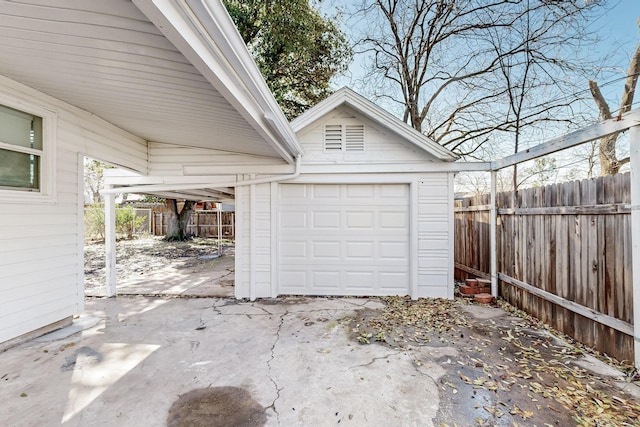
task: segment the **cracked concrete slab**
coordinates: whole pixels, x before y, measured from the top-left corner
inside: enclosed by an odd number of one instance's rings
[[[265,420],[267,426],[316,425],[333,425],[339,422],[354,425],[430,425],[438,406],[438,393],[435,381],[428,370],[418,369],[414,360],[405,352],[379,346],[363,346],[349,340],[344,318],[363,306],[377,306],[363,298],[298,298],[259,302],[211,299],[154,298],[138,296],[87,300],[86,315],[100,319],[95,325],[73,335],[46,341],[29,341],[0,354],[0,417],[5,425],[72,426],[167,426],[170,410],[176,411],[192,396],[199,397],[198,410],[208,417],[206,402],[221,402],[201,397],[209,390],[231,390],[263,408],[265,417],[256,416],[255,405],[251,407],[256,420]]]
[[[489,361],[503,353],[510,358],[531,347],[563,349],[566,344],[542,331],[530,331],[524,321],[496,308],[473,306],[461,308],[477,321],[462,331],[436,336],[430,345],[417,345],[415,339],[396,346],[359,344],[354,323],[368,309],[383,307],[379,299],[294,297],[251,301],[212,298],[132,297],[87,300],[85,330],[28,341],[0,354],[0,418],[5,426],[173,426],[189,420],[189,426],[244,425],[250,426],[401,425],[429,426],[446,422],[461,425],[489,413],[484,409],[512,403],[534,403],[517,384],[508,389],[477,388],[472,381],[493,375],[505,384],[513,378],[497,376],[502,370],[510,373],[508,365],[491,368]],[[633,396],[632,384],[622,384],[620,372],[598,366],[598,360],[581,358],[571,362],[618,381],[619,389]],[[539,413],[544,414],[562,407],[549,399]],[[514,338],[515,333],[524,341],[513,351],[506,347]],[[553,419],[571,420],[570,412],[553,412]],[[493,423],[509,424],[494,418]]]

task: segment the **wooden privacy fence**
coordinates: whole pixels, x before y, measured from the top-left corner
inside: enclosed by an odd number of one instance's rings
[[[218,237],[218,211],[214,210],[197,210],[192,213],[187,228],[187,232],[199,237]],[[220,212],[222,233],[220,238],[235,239],[235,212],[229,211]],[[154,235],[165,235],[167,227],[167,214],[162,212],[154,212],[153,217],[153,222],[152,227]]]
[[[631,246],[630,173],[496,194],[497,216],[497,266],[500,295],[509,302],[588,346],[622,360],[633,361],[633,300]],[[463,280],[469,274],[488,278],[490,253],[489,248],[489,194],[455,201],[455,255],[456,277]]]

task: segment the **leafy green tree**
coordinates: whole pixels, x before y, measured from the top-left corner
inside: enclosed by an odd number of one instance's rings
[[[224,0],[225,5],[255,60],[268,85],[286,116],[291,120],[329,95],[331,91],[329,83],[333,76],[346,69],[352,54],[343,33],[334,21],[324,17],[306,0]]]

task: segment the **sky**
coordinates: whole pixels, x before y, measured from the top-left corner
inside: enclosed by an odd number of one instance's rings
[[[637,21],[640,17],[640,0],[607,0],[607,12],[589,25],[599,36],[601,40],[593,51],[597,55],[610,51],[612,64],[625,71],[631,54],[640,40]],[[344,86],[354,86],[354,80],[362,76],[362,64],[356,57],[346,74],[335,79],[334,84],[336,88]],[[615,104],[615,100],[620,98],[618,92],[622,91],[623,81],[609,85],[603,85],[601,88],[606,97]],[[324,14],[334,15],[337,9],[342,7],[344,0],[321,0],[320,9]]]
[[[598,35],[600,40],[595,46],[588,47],[587,53],[592,54],[592,59],[598,59],[608,53],[609,57],[603,65],[608,65],[609,72],[593,77],[599,84],[602,92],[614,113],[619,107],[620,99],[624,84],[624,77],[628,68],[630,57],[640,40],[640,34],[637,21],[640,17],[640,0],[607,0],[606,7],[609,10],[590,24],[590,29]],[[358,91],[357,80],[364,75],[362,58],[355,58],[350,67],[348,72],[333,81],[335,89],[346,85]],[[560,180],[577,179],[585,176],[578,175],[568,178],[570,169],[574,167],[573,152],[564,152],[559,154],[558,163],[560,170],[568,173]],[[549,128],[541,131],[524,145],[528,146],[535,145],[566,132],[566,130]],[[335,14],[336,9],[345,4],[343,0],[321,0],[320,6],[321,11],[331,16]],[[597,118],[598,113],[594,105],[588,104],[586,108],[590,109],[587,115]],[[640,108],[640,96],[635,96],[634,108]],[[381,105],[394,113],[393,106]],[[588,86],[585,78],[584,87],[588,93]],[[587,149],[584,145],[575,150]],[[618,144],[624,147],[628,144]],[[582,170],[581,164],[578,168]]]

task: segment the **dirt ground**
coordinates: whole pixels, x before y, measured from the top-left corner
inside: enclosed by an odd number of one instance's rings
[[[211,256],[217,254],[217,240],[208,238],[196,238],[183,242],[165,242],[162,237],[155,237],[151,236],[129,240],[121,240],[116,243],[116,277],[118,283],[138,281],[160,270],[166,271],[170,275],[172,271],[184,274],[202,272],[208,269],[216,268],[216,264],[211,262]],[[85,243],[84,257],[85,261],[85,290],[89,292],[105,285],[105,246],[103,242]],[[222,240],[223,254],[233,257],[234,249],[233,242]]]

